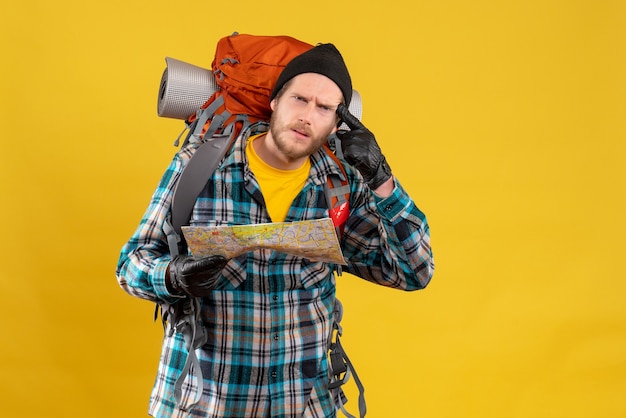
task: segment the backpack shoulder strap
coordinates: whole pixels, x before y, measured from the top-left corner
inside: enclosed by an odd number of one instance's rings
[[[330,175],[325,186],[325,192],[330,216],[337,233],[337,235],[340,240],[343,233],[345,223],[349,215],[350,209],[349,203],[350,199],[350,186],[345,169],[342,163],[332,150],[326,145],[324,148],[327,153],[335,162],[342,172],[342,177],[335,175]]]
[[[171,213],[172,215],[172,226],[177,233],[181,233],[181,227],[188,222],[196,199],[219,164],[224,157],[232,142],[232,138],[228,135],[220,135],[203,142],[195,152],[187,164],[180,176],[173,196]]]
[[[333,313],[333,326],[331,332],[331,337],[329,347],[329,364],[331,377],[329,385],[335,404],[343,413],[348,418],[356,418],[346,410],[345,406],[347,399],[341,387],[343,384],[347,383],[352,376],[359,392],[358,402],[359,418],[365,417],[367,410],[365,398],[365,389],[353,365],[343,347],[340,340],[342,333],[342,328],[340,324],[343,313],[343,307],[339,299],[336,298]]]
[[[359,417],[364,418],[367,410],[365,398],[365,389],[353,365],[343,347],[340,340],[342,333],[341,321],[343,314],[343,307],[341,301],[336,297],[333,312],[333,322],[329,340],[329,364],[331,377],[329,385],[335,404],[347,418],[356,418],[347,411],[345,407],[347,399],[341,388],[352,376],[359,392],[358,403]],[[338,166],[342,172],[342,176],[330,175],[325,186],[325,190],[330,216],[336,229],[337,235],[340,241],[350,210],[350,186],[344,166],[340,160],[330,148],[326,146],[325,150]],[[338,276],[342,273],[340,264],[336,268]]]
[[[232,140],[229,136],[223,135],[202,143],[192,156],[183,170],[177,183],[172,200],[170,215],[165,221],[164,228],[171,256],[175,256],[184,252],[185,245],[182,236],[181,227],[189,221],[196,199],[228,150]]]

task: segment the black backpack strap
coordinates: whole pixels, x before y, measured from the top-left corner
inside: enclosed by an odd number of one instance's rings
[[[339,299],[336,298],[333,313],[333,323],[329,340],[329,357],[330,377],[329,388],[332,394],[335,404],[343,413],[348,418],[356,418],[345,409],[346,397],[341,386],[346,383],[352,376],[359,391],[358,406],[360,418],[365,417],[367,411],[365,397],[364,393],[365,389],[353,365],[340,342],[340,338],[342,334],[342,328],[340,324],[343,314],[343,307]]]
[[[175,256],[184,252],[186,247],[182,234],[181,227],[189,221],[196,199],[228,150],[233,140],[233,131],[229,134],[215,136],[201,144],[192,156],[183,170],[177,184],[173,197],[170,215],[165,222],[163,228],[166,235],[171,255]],[[182,395],[182,385],[187,376],[193,371],[197,382],[197,390],[196,397],[191,406],[195,405],[200,400],[203,389],[203,376],[195,350],[203,345],[207,340],[207,335],[199,316],[199,300],[195,298],[187,298],[174,304],[161,304],[164,325],[167,333],[170,337],[175,331],[183,334],[188,354],[184,366],[175,383],[175,400],[180,403]]]
[[[203,325],[199,316],[200,312],[198,298],[188,298],[174,305],[170,305],[176,322],[170,332],[170,336],[175,331],[182,333],[185,341],[188,354],[181,373],[175,383],[174,394],[177,401],[182,400],[182,387],[185,379],[193,370],[196,380],[196,396],[193,403],[188,408],[195,406],[200,400],[203,392],[204,386],[202,371],[195,350],[203,345],[207,342],[208,338],[207,332]]]
[[[200,193],[226,153],[232,141],[231,135],[220,135],[202,143],[192,156],[183,170],[177,183],[172,200],[170,215],[166,218],[163,228],[168,244],[171,256],[185,253],[186,246],[182,237],[181,227],[189,222],[196,199]]]
[[[189,221],[193,207],[198,196],[221,161],[229,148],[233,140],[232,135],[217,135],[203,142],[191,158],[181,174],[176,187],[172,201],[171,216],[171,226],[176,233],[181,234],[181,227]]]

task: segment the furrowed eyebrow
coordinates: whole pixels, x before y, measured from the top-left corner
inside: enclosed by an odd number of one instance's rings
[[[336,111],[339,105],[340,104],[333,104],[318,102],[317,105],[318,106],[327,108],[331,110]]]
[[[336,111],[338,107],[341,102],[340,102],[336,104],[332,104],[321,102],[315,100],[316,106],[321,107],[327,108],[333,111]],[[306,95],[301,94],[296,91],[291,92],[293,98],[294,97],[300,98],[309,102],[313,100],[313,98],[305,96]]]

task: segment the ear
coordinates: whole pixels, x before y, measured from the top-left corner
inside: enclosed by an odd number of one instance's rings
[[[270,105],[270,109],[271,107],[272,112],[275,111],[276,103],[277,99],[275,97],[272,101],[271,99]]]

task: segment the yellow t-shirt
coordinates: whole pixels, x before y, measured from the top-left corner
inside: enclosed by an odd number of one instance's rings
[[[267,164],[257,155],[252,144],[254,140],[261,135],[259,135],[249,138],[246,148],[246,152],[251,170],[254,174],[258,182],[266,204],[272,222],[283,222],[294,199],[302,189],[310,173],[310,161],[308,158],[302,166],[294,170],[285,170],[277,169]]]

